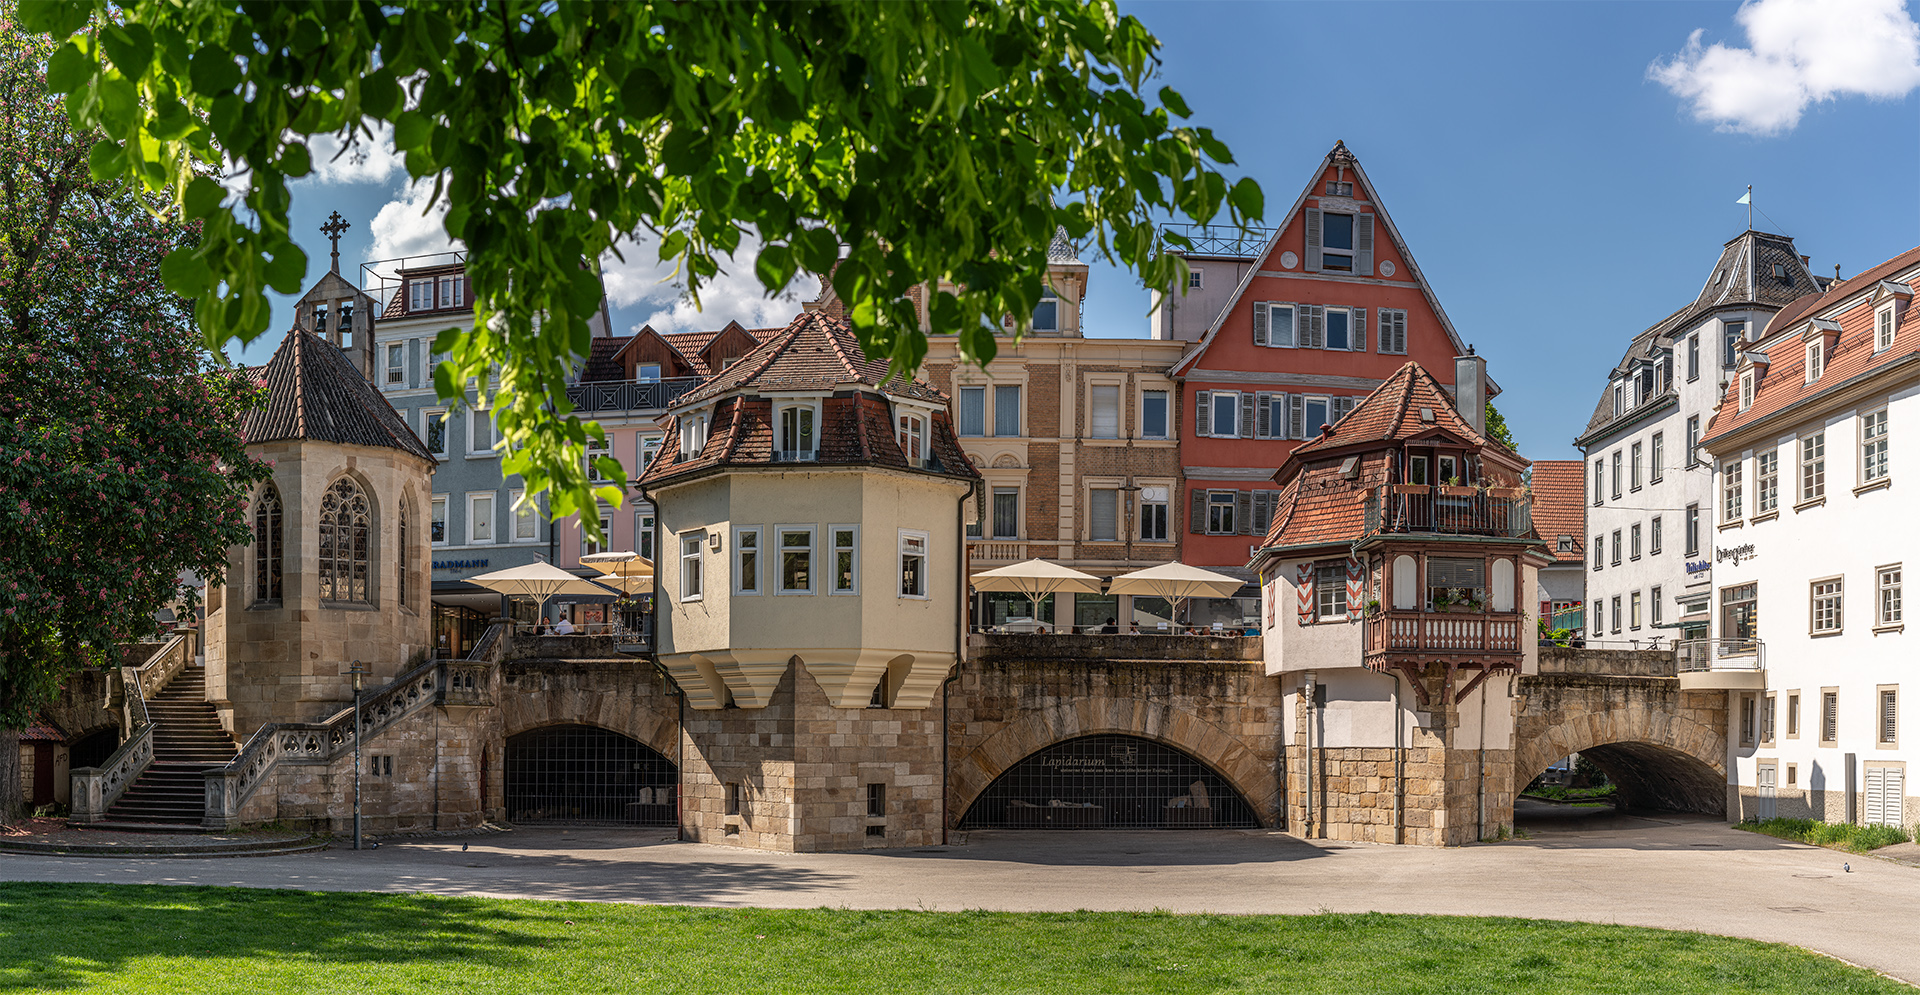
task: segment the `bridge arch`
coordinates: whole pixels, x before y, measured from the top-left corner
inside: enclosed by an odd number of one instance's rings
[[[1522,682],[1534,685],[1517,727],[1514,773],[1516,795],[1552,763],[1575,752],[1595,762],[1616,786],[1622,810],[1638,807],[1722,815],[1726,814],[1725,711],[1690,707],[1679,699],[1698,694],[1660,686],[1623,689],[1618,685],[1563,685],[1542,697],[1537,677]]]

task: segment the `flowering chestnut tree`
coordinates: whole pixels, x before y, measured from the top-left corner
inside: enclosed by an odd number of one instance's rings
[[[60,100],[46,91],[44,67],[53,43],[21,31],[0,7],[0,284],[0,819],[11,821],[23,809],[17,733],[44,707],[75,668],[118,660],[118,645],[154,634],[154,613],[171,602],[194,600],[180,578],[184,570],[218,583],[229,546],[247,541],[245,498],[268,468],[246,456],[235,426],[255,391],[243,372],[219,367],[191,323],[190,304],[164,287],[159,266],[170,251],[195,243],[195,231],[172,213],[155,214],[122,179],[93,179],[86,155],[99,136],[73,130]]]

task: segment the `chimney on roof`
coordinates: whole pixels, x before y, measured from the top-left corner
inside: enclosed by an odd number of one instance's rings
[[[1810,256],[1803,254],[1800,257],[1803,267],[1806,267],[1810,265]]]
[[[1486,363],[1484,358],[1475,355],[1473,347],[1469,344],[1465,355],[1456,357],[1454,398],[1459,412],[1477,434],[1485,435],[1486,375]]]

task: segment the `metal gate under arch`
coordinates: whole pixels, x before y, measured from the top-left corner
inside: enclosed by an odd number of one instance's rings
[[[584,824],[669,827],[677,825],[678,769],[671,760],[646,745],[617,733],[591,726],[571,725],[541,728],[507,738],[503,776],[508,821],[517,825]]]
[[[972,803],[961,823],[961,829],[1148,829],[1258,828],[1259,821],[1251,805],[1217,772],[1185,752],[1155,741],[1127,735],[1103,734],[1066,740],[1036,752],[1005,771]]]

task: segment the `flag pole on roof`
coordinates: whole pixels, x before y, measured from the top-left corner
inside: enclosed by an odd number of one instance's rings
[[[1753,217],[1753,207],[1751,197],[1752,185],[1748,184],[1746,193],[1735,203],[1748,206],[1748,229],[1751,230],[1753,226],[1752,215]]]

